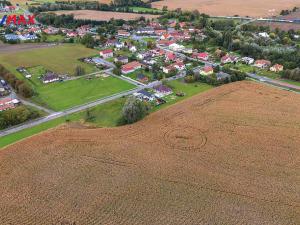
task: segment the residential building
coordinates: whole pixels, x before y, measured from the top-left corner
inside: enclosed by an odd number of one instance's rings
[[[159,98],[161,98],[165,96],[169,95],[173,93],[172,89],[164,85],[158,85],[160,86],[155,86],[154,88],[155,92],[155,96]]]
[[[130,33],[128,31],[124,30],[118,30],[118,34],[117,35],[121,37],[129,37],[130,35]]]
[[[137,76],[137,80],[143,83],[147,83],[149,80],[149,78],[143,74],[138,74]]]
[[[100,53],[99,53],[101,57],[105,58],[104,59],[113,57],[113,50],[111,49],[107,49],[100,51]]]
[[[12,98],[3,98],[5,99],[0,99],[0,112],[3,111],[4,111],[15,108],[16,106],[20,104],[20,101],[18,99]]]
[[[121,62],[119,63],[125,64],[129,62],[129,61],[128,57],[124,56],[120,56],[118,57],[117,57],[113,60],[116,62]]]
[[[213,74],[214,72],[213,68],[210,66],[205,66],[200,70],[200,74],[204,76],[207,76]]]
[[[180,52],[184,50],[186,48],[182,45],[180,45],[176,43],[172,43],[174,44],[169,45],[169,49],[173,51]]]
[[[278,72],[283,71],[284,67],[282,66],[284,65],[277,64],[273,65],[270,69],[270,71],[274,72]]]
[[[141,68],[142,67],[141,63],[137,62],[138,61],[134,61],[132,62],[131,62],[122,66],[121,71],[123,74],[127,74],[135,71],[136,70]]]
[[[207,61],[208,61],[209,57],[209,54],[206,52],[202,52],[200,53],[195,53],[193,54],[193,58],[196,58],[200,60]]]
[[[222,72],[218,72],[216,75],[217,80],[223,80],[227,78],[230,78],[230,75],[226,73]]]
[[[248,57],[244,57],[240,60],[243,62],[249,65],[253,64],[255,60],[252,58]]]
[[[46,84],[54,82],[59,81],[59,76],[56,74],[50,71],[48,71],[47,73],[46,71],[46,75],[45,73],[43,77],[42,75],[42,81],[45,85]]]
[[[271,66],[271,62],[267,60],[256,60],[254,64],[254,66],[259,68],[261,69],[265,69]]]

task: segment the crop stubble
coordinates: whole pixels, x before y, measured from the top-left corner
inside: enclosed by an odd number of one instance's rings
[[[93,129],[64,126],[33,137],[0,151],[0,224],[56,224],[77,222],[76,224],[285,224],[299,224],[300,220],[299,141],[300,131],[300,95],[261,85],[253,82],[246,81],[219,87],[151,115],[137,124],[116,128]]]

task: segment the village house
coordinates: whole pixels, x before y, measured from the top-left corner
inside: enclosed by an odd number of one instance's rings
[[[249,65],[253,64],[255,60],[252,58],[248,57],[244,57],[240,60],[243,62]]]
[[[10,88],[6,82],[5,80],[0,80],[0,96],[2,97],[7,95],[10,94]]]
[[[43,77],[42,75],[42,81],[45,85],[46,84],[54,82],[59,81],[59,76],[56,74],[50,71],[49,71],[45,73]]]
[[[99,53],[101,57],[105,58],[104,59],[113,57],[113,50],[111,49],[107,49],[100,51],[100,53]]]
[[[225,80],[227,77],[229,80],[230,76],[230,75],[226,73],[222,72],[218,72],[216,75],[216,77],[218,81],[221,80]]]
[[[69,38],[73,38],[78,36],[78,33],[75,31],[68,31],[66,34],[67,37]]]
[[[175,61],[176,57],[176,55],[175,54],[171,52],[167,52],[165,56],[166,61]]]
[[[164,73],[168,74],[171,73],[171,72],[176,70],[174,66],[172,65],[170,65],[162,68]]]
[[[284,67],[282,66],[284,65],[277,64],[273,65],[270,69],[270,71],[274,72],[278,72],[283,71]]]
[[[151,56],[150,52],[146,51],[148,52],[144,51],[143,52],[139,52],[136,57],[140,60],[141,60],[147,57]]]
[[[173,38],[172,35],[171,35],[168,33],[164,33],[160,36],[160,40],[169,40]]]
[[[133,94],[134,96],[142,101],[153,101],[155,100],[155,96],[152,94],[144,90],[140,90],[142,91],[139,91]]]
[[[158,29],[154,31],[155,33],[155,35],[160,36],[160,37],[168,31],[165,29]]]
[[[256,60],[254,64],[254,66],[261,69],[265,69],[271,66],[271,62],[267,60]]]
[[[117,35],[121,37],[129,37],[130,35],[130,33],[128,31],[124,30],[118,30],[118,31]]]
[[[49,35],[54,35],[58,33],[59,31],[59,29],[54,27],[49,26],[49,27],[46,28],[42,30],[43,32]]]
[[[121,68],[121,72],[124,74],[127,74],[135,71],[136,70],[141,68],[142,67],[141,63],[137,62],[138,61],[135,61],[131,62],[122,66]]]
[[[151,27],[146,27],[142,28],[138,28],[136,32],[138,35],[150,35],[155,33],[153,28]]]
[[[163,67],[163,72],[167,74],[171,73],[169,72],[177,71],[175,70],[181,71],[185,69],[185,66],[183,62],[178,62],[174,63],[166,67]]]
[[[129,62],[129,61],[128,57],[124,56],[118,56],[120,57],[116,57],[114,60],[116,63],[119,62],[123,64],[125,64]]]
[[[228,54],[226,55],[221,58],[221,62],[222,64],[233,63],[238,61],[238,57],[235,56],[231,56]]]
[[[147,57],[143,59],[143,63],[147,65],[154,65],[156,63],[156,59],[155,61],[152,57]]]
[[[82,37],[87,34],[90,33],[90,28],[92,28],[88,25],[84,25],[82,26],[77,28],[76,31],[79,36]]]
[[[0,99],[0,112],[3,111],[4,111],[15,108],[16,106],[20,104],[20,101],[18,99],[12,98],[3,98],[5,99]]]
[[[132,45],[130,46],[128,47],[130,48],[128,48],[130,52],[134,53],[138,51],[137,50],[136,46]]]
[[[172,89],[164,85],[159,85],[154,87],[155,92],[155,96],[159,98],[161,98],[165,96],[169,95],[173,93]]]
[[[174,44],[169,45],[169,49],[173,51],[180,52],[181,52],[186,48],[182,45],[178,45],[177,43],[172,43]]]
[[[137,76],[137,80],[143,83],[147,83],[149,80],[149,78],[143,74],[138,74]]]
[[[270,37],[268,33],[264,32],[260,32],[259,34],[258,32],[258,36],[265,38],[269,38]]]
[[[116,41],[114,45],[115,47],[115,48],[119,50],[120,49],[124,48],[125,47],[125,43],[123,42],[121,42],[117,41],[117,43]]]
[[[206,52],[202,52],[200,53],[195,53],[191,56],[194,58],[200,59],[198,60],[208,61],[209,57],[209,54]]]
[[[110,47],[114,46],[117,41],[116,39],[108,39],[105,44],[105,47]]]
[[[191,48],[185,48],[182,52],[186,54],[192,54],[193,53],[193,49]]]
[[[162,26],[159,22],[155,21],[151,21],[149,24],[149,26],[155,29],[160,29]]]
[[[156,43],[161,46],[167,47],[176,42],[172,40],[161,40]]]
[[[213,74],[214,72],[213,68],[210,66],[204,66],[200,71],[200,75],[207,76]]]

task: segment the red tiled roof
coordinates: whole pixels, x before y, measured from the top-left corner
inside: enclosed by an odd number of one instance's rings
[[[127,64],[122,66],[122,70],[127,71],[134,69],[142,65],[138,62],[136,61],[132,61],[134,62],[131,62]]]
[[[103,54],[108,54],[113,52],[113,50],[111,49],[106,49],[99,52]]]

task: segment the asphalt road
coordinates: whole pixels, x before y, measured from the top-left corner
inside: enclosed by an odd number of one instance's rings
[[[278,87],[282,89],[289,90],[293,91],[298,92],[300,93],[300,86],[293,85],[288,83],[279,81],[277,80],[262,76],[260,76],[256,74],[251,73],[247,73],[247,76],[260,82],[263,83],[271,85]]]
[[[130,95],[136,92],[145,88],[146,87],[139,87],[141,88],[137,88],[124,92],[123,92],[103,98],[86,104],[71,108],[67,110],[53,113],[45,117],[44,117],[29,121],[20,125],[14,126],[0,132],[0,137],[1,137],[29,128],[33,127],[52,120],[62,117],[64,117],[77,112],[83,111],[89,108],[94,107],[119,98]]]

